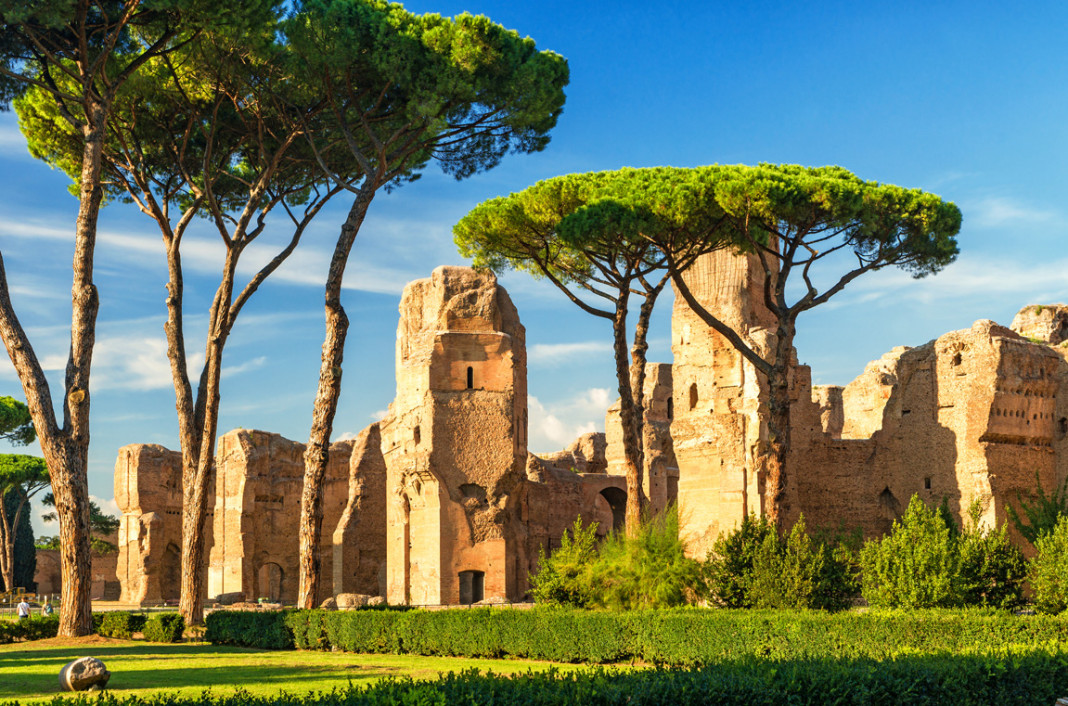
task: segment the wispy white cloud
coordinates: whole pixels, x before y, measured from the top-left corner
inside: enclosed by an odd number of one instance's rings
[[[609,390],[602,388],[590,388],[571,398],[545,404],[533,396],[528,396],[528,434],[530,450],[537,453],[549,452],[559,450],[567,446],[579,436],[586,433],[603,430],[605,413],[612,399]]]
[[[587,341],[585,342],[559,343],[552,344],[542,343],[534,344],[528,348],[528,362],[532,365],[541,365],[552,366],[592,356],[612,356],[612,344],[608,341]]]
[[[1062,219],[1056,210],[1037,206],[1012,198],[1000,196],[992,196],[972,201],[964,202],[961,207],[965,215],[964,223],[966,228],[998,228],[1008,226],[1032,226],[1053,223]]]

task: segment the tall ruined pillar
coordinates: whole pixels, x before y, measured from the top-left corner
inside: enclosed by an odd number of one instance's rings
[[[726,338],[714,331],[695,314],[676,291],[672,322],[673,378],[673,412],[670,430],[678,467],[678,498],[681,532],[692,556],[703,557],[719,533],[734,528],[749,513],[763,514],[764,473],[762,464],[767,442],[767,383]],[[712,314],[739,333],[748,344],[762,354],[771,348],[775,320],[763,303],[763,271],[756,256],[739,256],[723,249],[700,258],[684,276],[691,293]]]
[[[527,568],[524,545],[525,532],[517,510],[524,483],[527,441],[525,333],[513,304],[492,274],[456,267],[438,267],[430,278],[409,283],[402,296],[397,339],[397,395],[380,427],[387,474],[387,600],[393,604],[452,604],[520,598],[522,572]]]

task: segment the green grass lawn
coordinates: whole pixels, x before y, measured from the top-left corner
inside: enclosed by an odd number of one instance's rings
[[[195,695],[210,689],[215,694],[232,693],[240,688],[258,695],[271,695],[283,691],[301,693],[369,683],[388,676],[408,676],[418,679],[432,679],[442,672],[456,672],[472,668],[502,674],[542,671],[554,666],[563,671],[582,669],[580,665],[557,665],[547,662],[396,655],[369,655],[338,652],[266,651],[201,643],[165,644],[91,637],[78,640],[57,639],[0,645],[0,702],[16,699],[23,703],[50,699],[61,692],[58,683],[58,672],[65,663],[84,656],[100,658],[112,673],[108,689],[117,696],[145,696],[161,692]]]

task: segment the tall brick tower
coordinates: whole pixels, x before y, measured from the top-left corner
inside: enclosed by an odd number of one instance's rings
[[[456,267],[438,267],[429,279],[414,281],[405,288],[400,305],[396,361],[397,395],[381,425],[382,448],[387,470],[387,599],[394,604],[437,605],[516,599],[526,570],[525,531],[518,510],[524,483],[527,445],[525,333],[513,304],[492,274]]]

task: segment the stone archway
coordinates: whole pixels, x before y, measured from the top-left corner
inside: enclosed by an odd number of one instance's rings
[[[265,598],[274,602],[281,601],[284,576],[284,572],[279,564],[272,562],[268,562],[261,565],[258,572],[257,591],[257,598]]]
[[[619,531],[625,529],[627,494],[625,490],[614,487],[607,487],[600,492],[600,495],[607,501],[612,512],[613,521],[612,531]]]
[[[174,543],[169,543],[163,554],[160,575],[160,596],[163,601],[171,601],[180,599],[181,587],[181,553],[179,547]]]

